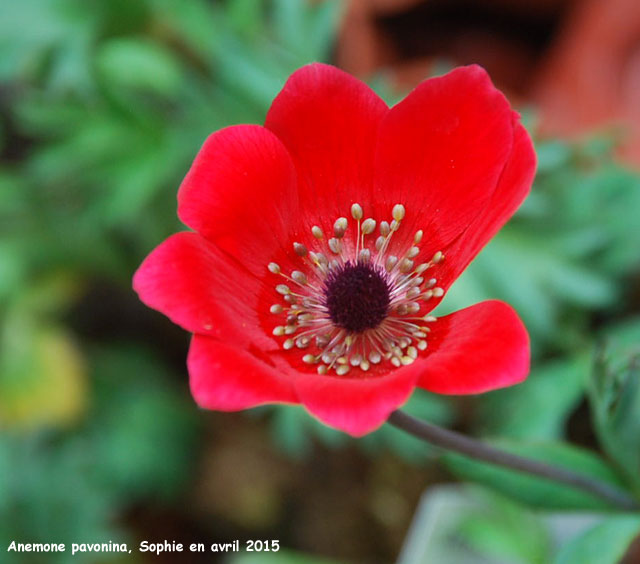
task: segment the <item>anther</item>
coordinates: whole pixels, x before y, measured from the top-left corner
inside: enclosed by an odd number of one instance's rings
[[[442,297],[444,294],[444,289],[440,287],[435,287],[433,290],[433,296],[437,298]]]
[[[347,374],[350,370],[350,369],[349,365],[345,364],[341,365],[336,368],[336,374],[340,376]]]
[[[420,243],[423,237],[423,230],[419,230],[415,233],[414,240],[414,244],[416,244],[416,245]]]
[[[335,254],[340,254],[342,247],[341,241],[337,238],[332,238],[328,240],[328,245],[331,251]]]
[[[281,271],[281,270],[278,264],[273,262],[272,262],[268,264],[268,269],[271,273],[275,274],[279,274]]]
[[[373,364],[378,364],[381,360],[382,358],[379,352],[375,351],[373,351],[369,353],[368,357],[369,361]]]
[[[412,260],[404,258],[400,263],[399,268],[400,272],[404,273],[404,274],[408,273],[413,269],[414,263]]]
[[[436,264],[440,262],[444,259],[444,255],[441,251],[437,251],[439,252],[436,252],[431,260],[434,264]]]
[[[390,255],[385,262],[385,269],[387,272],[391,272],[397,263],[399,258],[393,255]]]
[[[398,222],[400,222],[405,216],[405,207],[401,204],[395,204],[392,210],[392,217]]]
[[[362,219],[363,215],[363,210],[361,206],[357,203],[353,203],[351,207],[351,213],[353,218],[357,220],[358,220]]]
[[[405,297],[408,299],[413,299],[420,295],[421,291],[420,287],[415,286],[413,287],[412,287],[405,293]]]
[[[317,362],[317,358],[315,355],[309,354],[307,354],[302,357],[303,362],[304,362],[308,364],[314,364]]]
[[[361,229],[363,234],[366,235],[371,234],[375,229],[376,225],[376,221],[371,218],[367,218],[362,224]]]
[[[327,374],[328,370],[328,368],[326,365],[322,364],[317,367],[317,373],[321,375],[323,375]]]
[[[410,314],[415,314],[419,312],[420,310],[420,306],[417,302],[412,302],[407,305],[409,315]]]
[[[328,344],[330,340],[329,336],[325,335],[318,335],[315,340],[316,342],[316,346],[321,349],[325,348]]]
[[[359,366],[363,360],[362,356],[359,354],[357,354],[350,357],[349,362],[352,366]]]
[[[283,312],[283,307],[279,304],[273,304],[270,308],[270,312],[273,314],[279,314]]]
[[[390,226],[388,222],[386,221],[381,221],[380,224],[380,232],[383,237],[387,237],[389,235],[390,231]]]
[[[300,348],[304,348],[308,347],[310,343],[310,339],[307,337],[298,337],[295,342],[296,347]]]
[[[311,228],[312,234],[316,239],[322,239],[323,237],[323,233],[322,229],[319,226],[315,225]]]
[[[293,271],[291,275],[291,278],[298,283],[304,286],[307,282],[307,278],[305,274],[303,272],[299,271]]]
[[[407,257],[411,259],[415,258],[419,253],[420,251],[419,247],[415,246],[412,246],[407,253]]]
[[[348,226],[347,218],[341,217],[335,221],[334,226],[334,234],[336,238],[342,238]]]
[[[308,252],[306,246],[300,243],[294,242],[293,244],[294,250],[297,255],[301,257],[303,257],[307,256]]]
[[[316,253],[316,258],[317,262],[321,265],[326,266],[328,265],[328,258],[322,253]]]
[[[272,334],[275,336],[283,336],[285,333],[285,327],[283,326],[277,326],[273,329]]]
[[[381,250],[385,240],[385,237],[381,235],[376,239],[375,246],[376,250],[379,251]]]
[[[362,249],[359,253],[359,257],[358,257],[360,262],[369,262],[371,257],[371,251],[368,249]]]
[[[282,295],[286,295],[290,294],[290,290],[288,286],[284,284],[278,284],[275,288],[278,293]]]
[[[285,340],[283,344],[283,348],[286,350],[288,350],[292,349],[295,345],[294,340],[291,338],[289,338]]]

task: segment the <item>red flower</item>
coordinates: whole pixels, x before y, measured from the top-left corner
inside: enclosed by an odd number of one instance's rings
[[[178,192],[178,215],[194,231],[175,234],[152,252],[134,276],[134,287],[143,301],[194,334],[188,359],[192,395],[203,408],[233,411],[267,403],[299,403],[324,423],[358,436],[380,427],[391,412],[407,400],[415,385],[437,393],[464,394],[477,393],[517,383],[525,379],[530,361],[527,332],[514,311],[504,303],[490,300],[438,319],[429,314],[470,261],[515,211],[530,189],[536,161],[530,139],[508,103],[479,66],[460,68],[442,77],[426,80],[391,110],[367,85],[331,66],[312,64],[294,72],[271,106],[264,127],[253,125],[232,126],[209,136]]]

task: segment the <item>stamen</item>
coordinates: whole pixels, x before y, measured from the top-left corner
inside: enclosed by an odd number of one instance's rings
[[[438,318],[428,313],[430,299],[444,297],[445,289],[437,284],[437,265],[445,259],[441,251],[435,252],[430,260],[416,265],[413,260],[420,255],[424,232],[418,229],[414,234],[411,245],[393,255],[388,253],[394,233],[400,230],[406,214],[405,205],[398,203],[393,206],[390,219],[365,218],[361,204],[353,203],[350,210],[352,229],[348,238],[349,219],[340,216],[333,224],[333,237],[325,238],[323,230],[317,225],[311,226],[311,237],[305,243],[293,242],[293,249],[300,265],[287,276],[276,262],[267,263],[268,272],[281,276],[286,283],[274,285],[283,302],[271,305],[268,310],[281,321],[271,330],[275,338],[283,337],[282,348],[290,354],[300,354],[303,363],[315,366],[319,375],[345,376],[355,369],[376,375],[382,366],[400,368],[414,362],[428,347],[427,337],[431,329],[425,325],[435,323]],[[429,269],[434,269],[434,275],[426,280],[422,273]],[[380,235],[369,238],[378,227]]]
[[[334,224],[334,234],[336,238],[341,238],[343,237],[348,226],[348,220],[344,217],[340,217],[342,218],[338,218]]]
[[[371,234],[375,229],[376,225],[376,221],[371,218],[367,218],[362,224],[362,233],[365,235]]]
[[[401,204],[397,204],[393,207],[392,214],[392,215],[395,221],[400,222],[405,216],[405,207]]]
[[[331,251],[335,254],[340,254],[340,253],[342,249],[341,241],[337,238],[332,238],[328,240],[328,245]]]
[[[303,285],[307,284],[307,278],[305,274],[303,272],[299,271],[293,271],[291,275],[292,279],[299,284]]]

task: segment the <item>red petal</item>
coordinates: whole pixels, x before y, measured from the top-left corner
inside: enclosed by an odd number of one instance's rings
[[[393,371],[383,376],[364,378],[337,377],[325,375],[300,375],[294,384],[300,401],[310,413],[326,424],[357,437],[373,431],[385,422],[391,412],[401,406],[409,397],[414,387],[418,373],[406,371],[407,368]]]
[[[187,363],[189,371],[191,392],[196,402],[203,408],[227,411],[239,410],[264,404],[280,402],[297,403],[291,379],[251,354],[202,335],[194,335],[191,344]]]
[[[438,284],[446,288],[456,279],[484,246],[503,226],[514,213],[529,193],[534,178],[536,166],[536,156],[532,142],[527,132],[519,122],[519,116],[513,113],[514,139],[512,152],[501,176],[497,187],[484,209],[453,244],[448,248],[443,249],[447,258],[438,269]]]
[[[485,71],[476,65],[457,69],[444,76],[427,80],[391,109],[381,124],[378,151],[376,155],[376,191],[374,197],[380,218],[389,217],[392,206],[399,202],[406,206],[406,217],[395,244],[402,247],[418,228],[424,230],[425,252],[429,257],[455,239],[487,204],[496,186],[512,149],[513,139],[512,111],[505,97],[494,87]]]
[[[311,64],[300,69],[291,75],[280,94],[275,99],[266,117],[265,126],[280,138],[291,154],[299,174],[301,208],[309,217],[307,228],[315,223],[328,231],[337,217],[347,215],[352,203],[358,202],[363,205],[371,200],[374,153],[378,127],[382,118],[388,110],[387,106],[367,85],[337,68],[321,64]]]
[[[192,332],[203,333],[243,346],[249,343],[266,348],[277,348],[277,343],[258,328],[257,313],[259,300],[260,284],[254,277],[249,276],[211,243],[196,233],[182,232],[172,236],[155,249],[144,261],[134,276],[133,287],[145,304],[165,314],[175,323]]]
[[[528,333],[514,310],[506,304],[498,301],[486,301],[441,318],[429,326],[433,329],[428,338],[428,355],[423,359],[419,358],[410,368],[420,373],[419,386],[433,392],[447,394],[471,394],[480,393],[516,384],[525,380],[529,370],[530,354]]]
[[[273,133],[258,125],[242,125],[223,129],[211,135],[205,142],[183,182],[178,193],[178,214],[183,222],[217,244],[251,268],[265,269],[265,261],[287,238],[292,218],[296,217],[298,205],[294,168],[286,149]]]

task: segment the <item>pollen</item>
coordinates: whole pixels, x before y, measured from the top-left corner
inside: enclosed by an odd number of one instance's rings
[[[399,203],[393,206],[390,219],[365,217],[365,211],[359,203],[352,203],[348,213],[325,226],[333,236],[325,240],[323,228],[318,225],[313,226],[309,237],[300,237],[309,245],[293,242],[294,269],[288,274],[274,261],[266,266],[273,279],[274,296],[283,301],[272,305],[269,310],[274,319],[272,335],[281,340],[281,347],[287,354],[296,355],[307,365],[314,366],[319,374],[331,374],[342,377],[357,371],[363,374],[383,368],[394,369],[412,364],[428,347],[428,334],[437,318],[429,314],[438,299],[444,297],[445,289],[438,285],[437,277],[426,271],[436,270],[445,257],[441,251],[425,254],[422,229],[401,238],[408,242],[403,252],[395,243],[393,253],[389,251],[393,237],[400,237],[406,213],[405,205]]]

